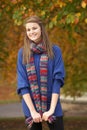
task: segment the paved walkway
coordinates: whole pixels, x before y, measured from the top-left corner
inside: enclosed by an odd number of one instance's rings
[[[64,115],[65,117],[70,116],[86,116],[87,118],[87,103],[74,103],[67,101],[69,102],[65,101],[62,101],[62,106],[64,113]],[[0,118],[6,118],[17,117],[21,117],[25,116],[23,115],[21,103],[12,103],[10,104],[0,104]]]
[[[9,117],[23,117],[22,106],[21,108],[21,103],[11,103],[9,104],[0,104],[0,118],[3,118],[6,117],[4,118]]]

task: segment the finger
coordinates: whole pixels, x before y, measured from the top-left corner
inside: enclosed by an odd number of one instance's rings
[[[46,117],[45,120],[46,122],[48,119],[48,117]]]
[[[42,121],[42,119],[41,118],[37,118],[33,120],[35,121],[33,122],[38,123]]]
[[[47,121],[48,118],[45,116],[44,115],[42,119],[45,121]]]
[[[46,118],[43,116],[42,119],[43,120]]]
[[[38,118],[34,118],[33,121],[36,122],[38,121]]]
[[[42,118],[40,118],[40,122],[42,122]]]
[[[36,123],[38,123],[40,121],[36,119],[32,120]]]

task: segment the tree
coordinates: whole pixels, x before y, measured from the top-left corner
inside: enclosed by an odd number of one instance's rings
[[[23,29],[22,25],[24,21],[24,19],[33,14],[36,15],[40,16],[42,18],[47,29],[50,34],[51,39],[60,45],[62,49],[63,53],[64,60],[66,68],[66,83],[64,89],[63,89],[65,94],[69,94],[72,96],[78,95],[78,96],[82,94],[80,93],[86,91],[87,80],[86,67],[87,59],[86,61],[85,55],[87,55],[87,49],[86,45],[87,41],[86,39],[87,31],[87,0],[31,0],[1,0],[0,3],[0,24],[1,22],[0,31],[3,33],[0,33],[0,69],[1,75],[0,77],[4,77],[3,76],[11,82],[11,81],[15,82],[16,76],[16,68],[17,52],[20,47],[21,44],[22,46],[23,36]],[[55,39],[54,40],[53,31],[55,35]],[[60,44],[63,43],[64,41],[64,44]]]
[[[12,0],[8,1],[10,0],[3,1],[5,0],[1,0],[0,3],[0,8],[1,6],[0,13],[0,17],[1,19],[3,14],[7,14],[8,16],[9,17],[13,19],[15,24],[20,25],[22,24],[23,19],[33,14],[36,14],[42,17],[48,25],[51,29],[51,27],[60,25],[62,26],[70,24],[77,24],[82,21],[86,22],[87,24],[87,13],[86,15],[87,7],[87,0],[50,0],[52,1],[48,0],[49,1],[43,0]]]

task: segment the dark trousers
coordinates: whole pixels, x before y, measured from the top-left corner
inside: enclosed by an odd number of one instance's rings
[[[57,117],[54,123],[51,124],[47,122],[49,129],[50,130],[64,130],[63,117],[61,116],[62,117]],[[33,123],[33,124],[30,130],[42,130],[42,123]]]

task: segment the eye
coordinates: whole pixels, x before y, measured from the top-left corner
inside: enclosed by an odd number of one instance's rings
[[[26,31],[30,31],[29,27],[28,29],[27,27]]]
[[[34,27],[31,29],[35,30],[38,28]]]

